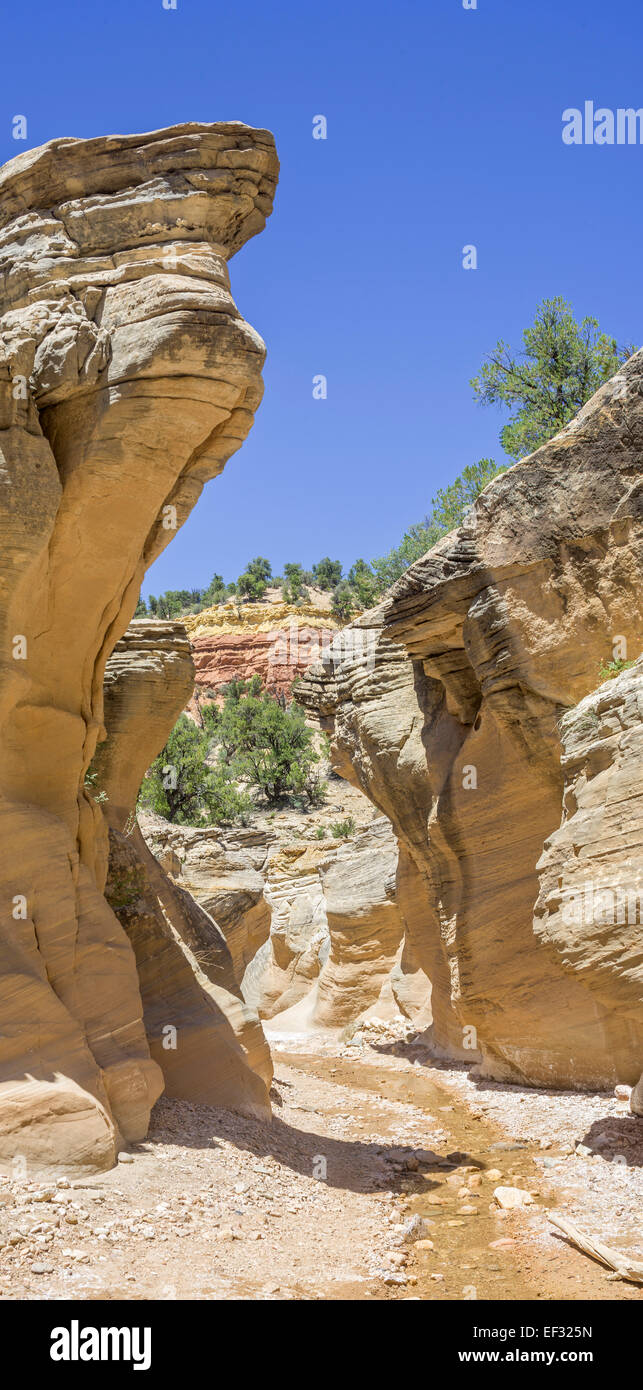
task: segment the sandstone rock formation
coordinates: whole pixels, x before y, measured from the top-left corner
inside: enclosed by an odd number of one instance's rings
[[[579,978],[604,1009],[615,1011],[609,1027],[618,1040],[618,1055],[633,1059],[626,1075],[617,1079],[631,1082],[639,1071],[643,989],[643,658],[600,686],[563,717],[560,725],[564,784],[562,825],[548,839],[539,863],[540,891],[534,913],[534,929],[539,940],[555,949],[565,969]]]
[[[256,675],[260,676],[264,687],[273,695],[292,697],[294,683],[329,646],[338,626],[330,611],[330,603],[326,594],[318,594],[297,606],[279,600],[279,591],[272,591],[265,601],[238,605],[231,601],[185,617],[184,622],[190,637],[196,672],[195,700],[188,710],[198,720],[200,699],[219,695],[223,686],[233,679],[247,680]]]
[[[378,1000],[396,962],[404,933],[404,923],[396,900],[397,846],[389,821],[381,817],[352,842],[344,844],[321,870],[330,941],[330,951],[319,978],[310,1017],[313,1026],[340,1028],[355,1020]]]
[[[122,927],[103,897],[108,851],[106,823],[84,779],[104,730],[102,689],[105,663],[132,617],[143,573],[188,514],[207,479],[216,475],[245,437],[261,395],[262,340],[241,318],[230,295],[226,260],[263,226],[270,210],[278,169],[270,133],[232,124],[189,124],[140,136],[56,140],[19,156],[0,171],[0,467],[2,556],[0,576],[0,831],[5,848],[0,875],[0,1010],[0,1159],[11,1161],[18,1151],[31,1163],[109,1165],[121,1141],[141,1138],[163,1079],[146,1041],[134,953]]]
[[[194,670],[187,636],[181,623],[135,620],[116,647],[106,666],[104,715],[107,737],[94,761],[97,791],[107,797],[104,807],[110,830],[110,854],[105,896],[128,935],[135,954],[143,1007],[143,1020],[151,1054],[163,1069],[166,1094],[257,1114],[270,1113],[268,1093],[273,1074],[269,1051],[257,1016],[245,1005],[236,981],[234,963],[218,924],[182,889],[172,884],[150,851],[135,821],[136,798],[145,769],[165,742],[193,686]]]
[[[216,827],[194,827],[171,824],[158,816],[143,814],[141,824],[146,841],[158,861],[205,910],[216,922],[224,937],[231,957],[236,979],[241,982],[247,965],[268,937],[270,931],[271,913],[264,896],[264,873],[269,851],[269,837],[260,830],[242,828],[227,830]]]
[[[297,842],[289,844],[279,844],[269,858],[266,865],[264,896],[271,913],[269,937],[248,965],[243,978],[244,998],[255,1005],[262,1018],[269,1019],[288,1010],[309,994],[328,955],[330,940],[320,869],[328,857],[328,847]]]
[[[134,811],[143,775],[164,745],[193,688],[194,668],[187,634],[181,622],[157,620],[134,620],[116,645],[106,665],[104,680],[104,722],[109,737],[98,745],[92,764],[92,776],[97,790],[101,789],[109,796],[103,806],[108,823],[121,832]]]
[[[643,1012],[630,941],[613,937],[613,970],[601,945],[589,935],[584,968],[566,964],[534,915],[542,847],[560,825],[564,788],[559,721],[597,686],[599,667],[616,645],[636,657],[641,647],[643,592],[643,483],[640,464],[643,439],[643,352],[625,364],[616,383],[606,384],[556,438],[489,484],[462,525],[407,571],[378,610],[362,616],[352,628],[357,637],[371,634],[371,648],[311,668],[297,695],[331,733],[333,762],[389,816],[416,873],[414,946],[433,985],[434,1030],[441,1045],[481,1046],[487,1074],[541,1084],[599,1086],[639,1077],[643,1052]],[[615,846],[614,859],[628,860],[632,833],[623,814],[624,842]]]
[[[157,816],[143,815],[140,823],[147,843],[175,886],[191,896],[214,917],[227,941],[245,1002],[278,1028],[340,1031],[374,1010],[381,1018],[401,1014],[424,1029],[431,1027],[430,983],[418,964],[401,905],[415,902],[409,891],[406,859],[398,857],[398,849],[389,823],[382,817],[375,819],[367,802],[354,791],[347,801],[362,819],[357,833],[346,841],[312,839],[308,818],[291,812],[281,823],[229,831],[171,825]],[[346,805],[348,789],[336,792]]]

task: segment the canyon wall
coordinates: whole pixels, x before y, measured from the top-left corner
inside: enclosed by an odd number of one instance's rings
[[[278,168],[272,135],[236,123],[183,125],[145,135],[56,140],[18,156],[0,171],[0,740],[0,834],[4,850],[0,872],[0,1160],[107,1167],[123,1141],[142,1138],[164,1079],[146,1038],[135,956],[125,931],[103,896],[108,864],[108,825],[85,777],[104,733],[103,678],[107,660],[133,615],[143,574],[190,512],[206,480],[215,476],[246,436],[262,393],[263,342],[241,317],[230,295],[227,259],[263,227],[271,209]]]
[[[613,654],[638,657],[643,629],[643,353],[639,351],[558,436],[490,484],[469,511],[465,522],[404,574],[381,605],[352,624],[354,643],[308,671],[297,697],[331,735],[333,764],[389,816],[413,869],[413,947],[432,982],[435,1039],[443,1046],[481,1047],[485,1074],[543,1085],[605,1086],[639,1079],[643,1054],[640,923],[626,933],[616,921],[603,931],[579,931],[570,957],[569,932],[559,928],[551,877],[560,877],[560,855],[579,856],[580,871],[603,886],[608,871],[590,842],[575,838],[572,788],[563,802],[568,769],[563,738],[573,738],[574,710],[600,683],[599,667]],[[595,696],[605,734],[587,762],[603,777],[593,790],[610,808],[601,822],[611,833],[609,869],[614,887],[640,875],[641,799],[629,797],[617,815],[610,804],[636,776],[637,699],[628,696],[626,720],[609,687]],[[540,903],[539,865],[546,841],[550,846]],[[551,841],[564,819],[570,823],[561,840]]]
[[[388,820],[373,816],[369,806],[365,820],[346,841],[319,841],[303,816],[290,813],[284,826],[225,830],[215,827],[196,828],[169,824],[157,816],[142,815],[141,826],[146,842],[173,882],[215,918],[231,950],[236,974],[245,1002],[281,1031],[341,1031],[372,1012],[384,1018],[402,1015],[419,1027],[431,1030],[431,985],[418,963],[407,929],[405,910],[409,906],[408,873]]]
[[[270,1055],[257,1014],[244,1003],[238,986],[234,961],[219,925],[185,890],[176,887],[150,852],[136,820],[136,799],[145,771],[167,739],[193,687],[194,669],[186,631],[179,622],[134,620],[107,662],[104,686],[104,719],[107,735],[94,760],[95,786],[109,825],[110,852],[105,897],[127,933],[135,955],[143,1009],[143,1020],[151,1055],[162,1071],[167,1096],[221,1106],[256,1115],[270,1114],[269,1090],[273,1075]]]
[[[198,722],[200,701],[220,695],[224,685],[234,679],[247,680],[259,674],[263,685],[271,694],[291,700],[294,685],[311,663],[318,659],[329,645],[339,626],[331,614],[329,595],[319,593],[296,605],[281,601],[278,590],[271,590],[265,601],[237,603],[232,600],[183,618],[190,639],[195,666],[195,692],[188,711]]]

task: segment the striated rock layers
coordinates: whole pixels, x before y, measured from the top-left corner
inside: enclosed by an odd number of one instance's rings
[[[190,638],[195,666],[195,698],[188,711],[197,719],[200,699],[219,695],[223,686],[234,679],[247,680],[258,674],[265,688],[272,694],[291,698],[295,681],[327,650],[338,626],[329,609],[320,602],[328,596],[321,594],[318,603],[312,600],[296,606],[276,600],[236,605],[232,602],[207,609],[198,614],[185,616],[184,622]]]
[[[163,1078],[146,1040],[134,951],[103,895],[108,855],[107,828],[84,777],[103,734],[104,665],[132,617],[143,573],[188,514],[207,479],[216,475],[245,437],[262,394],[263,343],[239,315],[230,294],[226,260],[261,228],[271,210],[278,165],[270,133],[235,124],[189,124],[140,136],[58,140],[18,156],[0,171],[0,748],[0,1014],[0,1160],[11,1161],[19,1152],[28,1163],[109,1166],[121,1141],[142,1138]]]
[[[615,650],[637,657],[641,646],[643,590],[643,353],[637,353],[556,438],[487,486],[462,525],[407,571],[380,606],[354,623],[355,657],[345,639],[341,657],[311,668],[297,695],[331,733],[333,763],[390,817],[412,867],[414,949],[433,986],[434,1031],[443,1046],[481,1047],[486,1074],[540,1084],[592,1086],[637,1081],[643,1056],[639,923],[571,929],[558,909],[555,877],[572,887],[585,870],[601,884],[608,873],[613,887],[636,881],[640,871],[641,801],[623,790],[641,780],[634,726],[641,710],[626,680],[591,697],[601,735],[582,752],[575,739],[587,707],[568,715],[599,683],[599,665]],[[547,841],[541,900],[538,867]],[[604,831],[610,838],[608,851],[596,849]],[[588,830],[589,807],[596,826]]]
[[[563,966],[608,1008],[617,1003],[611,1025],[621,1055],[632,1054],[634,1074],[640,1065],[641,1002],[643,997],[643,658],[585,698],[560,721],[564,785],[562,825],[548,839],[538,865],[541,887],[534,914],[534,929],[539,940],[555,949]]]

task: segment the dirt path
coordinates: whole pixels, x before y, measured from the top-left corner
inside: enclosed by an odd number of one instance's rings
[[[599,1159],[584,1162],[561,1152],[569,1143],[539,1139],[533,1105],[544,1105],[543,1093],[528,1092],[521,1105],[516,1088],[497,1088],[512,1094],[497,1108],[505,1114],[531,1105],[527,1141],[480,1110],[481,1098],[462,1071],[445,1071],[408,1054],[304,1042],[277,1040],[273,1123],[245,1120],[224,1111],[163,1099],[155,1109],[150,1138],[112,1172],[74,1183],[3,1180],[0,1186],[0,1296],[6,1298],[373,1299],[642,1298],[643,1290],[606,1280],[605,1272],[555,1236],[547,1219],[548,1206],[575,1214],[575,1201],[584,1209]],[[515,1213],[500,1214],[491,1194],[499,1183],[535,1191],[534,1205]],[[642,1151],[635,1163],[616,1165],[628,1199],[637,1202],[643,1153],[643,1123],[633,1122]],[[641,1229],[629,1229],[630,1250]],[[551,1169],[542,1168],[545,1142]]]

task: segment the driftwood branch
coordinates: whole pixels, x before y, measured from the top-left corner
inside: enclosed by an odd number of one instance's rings
[[[621,1252],[608,1247],[581,1232],[564,1218],[551,1216],[551,1223],[564,1233],[573,1245],[583,1253],[596,1260],[613,1271],[611,1278],[619,1278],[637,1284],[643,1285],[643,1261],[633,1261]]]

